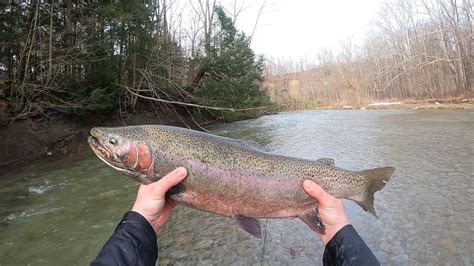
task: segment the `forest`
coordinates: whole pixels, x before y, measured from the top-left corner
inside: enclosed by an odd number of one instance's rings
[[[285,103],[294,100],[303,100],[329,102],[345,102],[351,104],[362,104],[383,99],[399,100],[442,99],[453,97],[473,97],[474,69],[473,5],[471,0],[393,0],[383,2],[379,8],[377,18],[371,23],[370,28],[362,43],[354,43],[353,36],[341,41],[336,54],[334,47],[318,51],[317,59],[287,60],[275,57],[266,65],[265,82],[266,90],[274,102]]]
[[[370,30],[362,43],[354,43],[352,36],[340,42],[340,47],[319,50],[317,58],[300,60],[296,59],[265,58],[251,50],[251,37],[236,28],[235,23],[241,10],[235,0],[233,8],[225,7],[217,1],[206,0],[192,1],[154,0],[106,1],[52,0],[12,0],[2,2],[0,12],[0,124],[6,125],[23,118],[83,117],[94,113],[109,114],[136,113],[144,110],[162,113],[179,112],[191,115],[197,113],[216,118],[240,119],[261,114],[297,100],[331,103],[346,102],[360,104],[383,99],[438,99],[454,97],[471,97],[473,93],[473,7],[471,0],[391,0],[383,2]]]
[[[211,117],[249,115],[238,111],[259,110],[268,104],[268,97],[260,88],[263,70],[263,60],[250,49],[250,38],[234,27],[236,15],[232,16],[218,3],[207,0],[187,3],[190,14],[186,17],[173,1],[165,0],[142,1],[136,0],[124,1],[35,0],[27,1],[14,0],[0,3],[1,44],[0,53],[0,98],[3,102],[4,123],[27,117],[81,117],[100,112],[104,114],[134,112],[149,110],[165,113],[172,111],[204,112]]]

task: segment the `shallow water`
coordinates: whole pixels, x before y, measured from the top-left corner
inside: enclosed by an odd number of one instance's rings
[[[254,141],[279,154],[314,159],[325,157],[335,158],[337,166],[354,170],[382,166],[393,166],[397,168],[395,175],[384,189],[376,194],[376,208],[380,219],[375,219],[351,202],[344,202],[351,222],[382,263],[394,265],[427,264],[472,265],[474,261],[474,137],[474,112],[470,110],[381,110],[377,111],[319,111],[286,113],[214,127],[210,130],[217,134]],[[0,264],[43,264],[47,265],[86,264],[93,259],[110,235],[123,214],[131,208],[138,185],[92,156],[88,159],[79,161],[65,161],[28,167],[14,173],[4,173],[0,180]],[[267,235],[263,241],[252,237],[236,227],[230,219],[178,206],[172,219],[159,235],[159,264],[278,264],[321,264],[323,248],[317,236],[298,220],[262,220]]]

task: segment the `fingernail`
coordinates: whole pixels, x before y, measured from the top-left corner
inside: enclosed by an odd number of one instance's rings
[[[304,187],[305,185],[306,189],[310,190],[314,192],[318,192],[318,188],[312,181],[306,180],[304,182]]]
[[[176,174],[181,177],[184,177],[186,173],[186,169],[182,167],[179,167],[177,170]]]

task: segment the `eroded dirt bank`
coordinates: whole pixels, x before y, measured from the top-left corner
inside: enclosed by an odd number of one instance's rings
[[[37,120],[27,119],[14,122],[7,126],[0,127],[0,171],[7,171],[12,168],[16,168],[40,161],[56,160],[67,158],[78,158],[93,155],[86,141],[90,128],[97,126],[118,126],[144,124],[161,124],[182,126],[197,127],[196,123],[192,118],[175,115],[159,115],[152,113],[143,113],[139,114],[129,115],[125,117],[98,117],[91,116],[78,121],[72,121],[62,118],[51,120]],[[198,122],[201,124],[211,123],[200,118]]]

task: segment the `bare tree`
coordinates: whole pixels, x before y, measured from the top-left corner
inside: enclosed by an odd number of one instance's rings
[[[292,74],[291,79],[300,81],[304,88],[316,88],[315,95],[324,101],[346,101],[357,104],[373,99],[411,99],[465,96],[472,95],[473,63],[473,39],[472,1],[466,0],[391,0],[382,3],[378,17],[364,43],[361,47],[354,46],[349,38],[341,42],[341,51],[337,59],[326,51],[320,51],[318,59],[319,65],[315,67],[307,66],[305,71]],[[279,80],[272,75],[273,88],[284,87],[290,77],[285,75]],[[279,72],[294,72],[293,62],[280,63]],[[308,97],[304,91],[298,97],[303,98]]]

